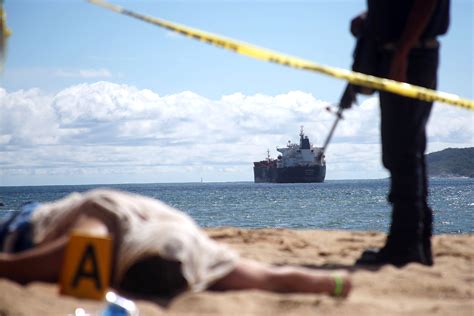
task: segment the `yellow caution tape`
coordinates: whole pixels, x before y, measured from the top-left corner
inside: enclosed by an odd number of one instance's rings
[[[11,34],[11,30],[7,27],[6,22],[6,15],[5,11],[3,7],[3,2],[4,1],[0,0],[0,75],[3,71],[3,68],[5,60],[7,48],[7,39]]]
[[[6,13],[3,7],[2,1],[0,1],[0,22],[1,36],[4,38],[6,38],[10,36],[11,34],[11,30],[7,27],[6,22]]]
[[[474,101],[468,99],[464,99],[456,95],[396,81],[364,74],[343,69],[322,65],[296,57],[294,57],[256,46],[189,27],[164,20],[139,14],[101,0],[87,0],[91,3],[113,11],[145,21],[200,41],[260,60],[272,62],[294,68],[317,72],[345,80],[353,84],[379,90],[382,90],[425,101],[437,101],[472,110],[474,110]]]

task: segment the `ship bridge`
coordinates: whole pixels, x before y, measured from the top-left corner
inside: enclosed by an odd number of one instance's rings
[[[295,144],[288,141],[287,147],[280,148],[276,148],[282,155],[278,156],[277,166],[280,167],[309,166],[314,165],[325,165],[324,157],[321,157],[321,148],[313,146],[310,142],[308,136],[305,136],[303,130],[303,126],[301,126],[300,135],[300,144]]]

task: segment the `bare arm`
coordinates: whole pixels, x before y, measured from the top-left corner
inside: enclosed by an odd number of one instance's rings
[[[390,70],[389,78],[397,81],[406,82],[406,76],[408,57],[410,51],[419,39],[426,27],[434,11],[437,1],[438,0],[416,0],[408,17],[408,19],[394,54]]]
[[[0,253],[0,278],[7,278],[20,283],[27,283],[33,281],[56,282],[58,281],[65,250],[69,237],[66,234],[50,242],[38,246],[32,249],[24,251],[19,253],[11,254]],[[74,229],[82,232],[102,236],[107,235],[108,231],[107,227],[103,222],[91,217],[82,217],[75,226]]]
[[[342,271],[335,273],[313,270],[301,267],[283,266],[279,267],[267,265],[253,260],[245,259],[240,259],[237,263],[235,269],[212,285],[209,289],[218,291],[252,289],[258,289],[275,292],[291,293],[323,293],[346,297],[352,289],[352,283],[350,278],[346,272]],[[340,280],[341,284],[337,285],[336,278]],[[336,294],[335,289],[338,285],[340,287]]]

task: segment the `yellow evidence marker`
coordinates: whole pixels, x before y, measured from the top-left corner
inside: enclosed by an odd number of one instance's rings
[[[103,300],[109,287],[111,267],[112,251],[112,239],[109,237],[90,235],[72,232],[67,246],[60,276],[60,292],[61,294],[84,298]]]

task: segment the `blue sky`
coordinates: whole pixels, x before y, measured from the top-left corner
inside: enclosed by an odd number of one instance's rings
[[[268,147],[275,156],[275,147],[284,145],[288,139],[297,140],[300,125],[304,125],[306,132],[315,144],[322,144],[332,118],[323,108],[339,99],[345,82],[325,76],[287,68],[251,59],[180,36],[146,23],[108,11],[79,0],[5,0],[9,27],[14,31],[8,43],[8,54],[4,72],[0,80],[0,166],[0,185],[149,182],[223,181],[252,181],[252,161],[263,158]],[[365,1],[113,1],[131,10],[191,26],[332,66],[349,69],[354,42],[348,30],[350,18],[365,9]],[[350,112],[338,130],[328,153],[328,179],[375,178],[388,176],[380,165],[377,100],[371,98]],[[450,31],[442,39],[442,57],[439,75],[439,89],[473,99],[474,48],[473,1],[459,0],[452,3]],[[428,152],[450,147],[464,147],[473,145],[473,113],[444,104],[437,104],[430,123]]]

